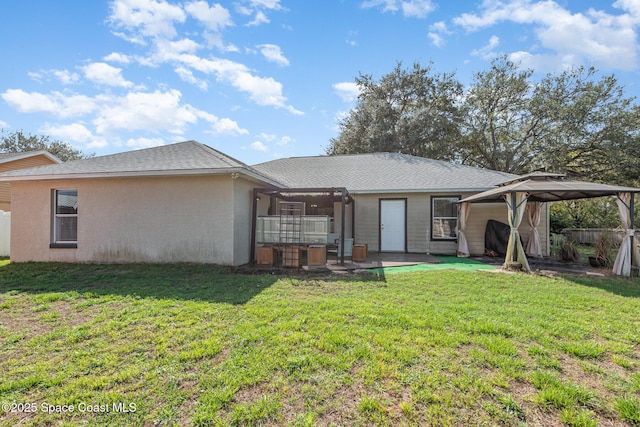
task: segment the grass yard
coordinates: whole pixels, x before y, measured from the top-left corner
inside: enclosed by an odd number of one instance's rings
[[[280,275],[239,275],[218,267],[195,265],[102,265],[0,264],[0,426],[29,425],[106,425],[369,426],[373,425],[466,426],[640,426],[640,280],[581,278],[563,279],[479,271],[427,271],[380,276]]]

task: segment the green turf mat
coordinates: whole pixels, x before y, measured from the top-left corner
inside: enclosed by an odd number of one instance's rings
[[[451,256],[436,256],[441,262],[437,264],[420,264],[404,266],[386,267],[371,269],[369,271],[380,274],[391,274],[423,271],[452,269],[468,271],[487,270],[494,270],[499,268],[498,266],[486,264],[479,261],[467,258],[462,258]]]

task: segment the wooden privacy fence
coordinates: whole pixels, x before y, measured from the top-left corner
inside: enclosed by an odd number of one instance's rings
[[[0,210],[0,255],[5,257],[10,255],[10,240],[11,218],[11,213]]]
[[[568,228],[563,230],[563,233],[568,240],[572,240],[582,244],[595,244],[602,234],[608,234],[608,236],[613,243],[619,244],[625,235],[625,231],[621,229],[590,228]],[[635,232],[637,236],[640,231],[637,230]]]

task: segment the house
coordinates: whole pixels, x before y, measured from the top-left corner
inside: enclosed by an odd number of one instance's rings
[[[317,188],[345,187],[354,201],[346,206],[346,234],[354,237],[355,241],[367,243],[370,251],[449,254],[456,255],[457,235],[458,200],[493,188],[499,184],[514,179],[515,175],[397,153],[362,154],[285,158],[255,165],[257,171],[274,179],[288,187]],[[466,234],[471,255],[481,255],[484,251],[484,236],[486,224],[490,218],[507,223],[507,208],[502,204],[474,205],[466,225]],[[543,217],[547,220],[537,227],[541,236],[548,236],[548,215],[545,207]],[[340,203],[334,202],[335,231],[340,228]],[[526,244],[529,229],[528,224],[523,220],[522,234]],[[542,239],[543,252],[548,253],[549,245],[547,239]]]
[[[0,173],[16,170],[37,167],[37,166],[61,163],[61,160],[47,151],[41,150],[19,153],[0,153]],[[5,211],[11,211],[10,188],[10,184],[5,182],[0,182],[0,210]]]
[[[255,239],[252,224],[256,216],[277,213],[284,194],[304,201],[304,214],[322,214],[332,216],[334,230],[342,230],[358,242],[367,243],[372,251],[456,253],[457,201],[511,179],[513,175],[400,154],[387,153],[289,158],[250,166],[198,142],[187,142],[4,173],[0,180],[11,184],[13,213],[11,257],[14,262],[39,261],[74,262],[191,262],[239,265],[252,261]],[[484,231],[488,218],[507,222],[507,209],[502,205],[474,206],[465,230],[472,255],[484,251]],[[342,202],[336,199],[332,189],[342,189]],[[539,226],[541,236],[547,236],[548,223]],[[258,188],[265,195],[271,189],[273,196],[255,197]]]

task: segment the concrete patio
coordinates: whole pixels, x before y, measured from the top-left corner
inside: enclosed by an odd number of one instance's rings
[[[340,265],[339,261],[333,258],[327,260],[326,268],[333,272],[361,270],[386,267],[393,267],[414,265],[421,264],[437,264],[442,263],[440,259],[433,255],[427,254],[403,253],[391,253],[369,252],[365,261],[353,261],[347,258],[344,265]]]

